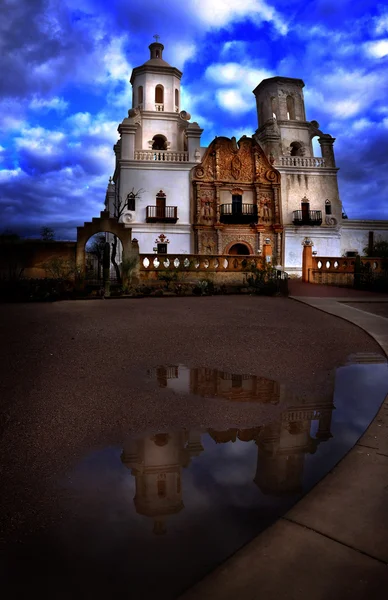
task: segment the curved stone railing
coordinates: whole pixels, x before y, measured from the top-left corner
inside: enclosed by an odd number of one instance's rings
[[[314,168],[325,167],[325,160],[320,157],[309,157],[287,156],[279,157],[279,158],[276,162],[275,166],[286,167],[295,167]]]
[[[189,162],[189,152],[178,152],[162,150],[141,150],[139,151],[135,151],[134,155],[134,159],[138,161],[178,162]]]

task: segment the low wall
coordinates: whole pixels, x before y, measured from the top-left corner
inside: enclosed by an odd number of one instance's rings
[[[263,257],[221,255],[177,254],[162,255],[148,254],[139,254],[140,264],[139,269],[140,281],[145,282],[150,282],[158,280],[158,273],[169,271],[178,272],[186,282],[194,282],[204,279],[210,279],[216,284],[242,285],[245,281],[246,273],[250,271],[251,264],[260,269],[264,263]]]
[[[5,279],[10,278],[15,275],[22,275],[23,278],[42,278],[54,276],[46,271],[44,265],[58,259],[75,264],[76,242],[69,241],[18,240],[13,242],[0,244],[0,276]]]
[[[312,259],[312,267],[308,269],[309,276],[308,279],[309,283],[313,283],[331,285],[352,287],[354,283],[354,276],[355,258],[334,257],[318,257],[314,256]],[[387,262],[387,259],[365,257],[361,257],[361,264],[372,273],[377,275],[384,272],[384,268]]]

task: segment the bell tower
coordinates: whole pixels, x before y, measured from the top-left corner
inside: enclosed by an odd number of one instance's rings
[[[256,98],[258,127],[254,137],[281,175],[281,209],[285,240],[283,266],[290,273],[301,274],[301,258],[300,245],[305,236],[312,237],[319,256],[338,256],[340,252],[340,228],[342,217],[342,206],[339,196],[336,167],[333,146],[335,139],[330,135],[322,132],[317,121],[307,121],[303,93],[304,83],[300,78],[274,77],[262,81],[253,92]],[[313,138],[318,139],[320,150],[314,157]]]

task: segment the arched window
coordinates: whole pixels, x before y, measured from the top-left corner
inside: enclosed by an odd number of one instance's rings
[[[290,144],[290,155],[293,156],[303,156],[304,154],[304,148],[302,143],[300,142],[295,141]]]
[[[286,102],[287,108],[287,119],[291,120],[295,120],[295,102],[293,97],[291,96],[287,96]]]
[[[175,107],[179,109],[179,90],[177,89],[175,89]]]
[[[143,103],[143,86],[139,86],[138,89],[138,105],[144,104]]]
[[[271,105],[272,117],[276,119],[277,118],[276,109],[276,99],[277,98],[273,97],[271,99]]]
[[[152,149],[155,150],[166,150],[167,148],[167,139],[164,135],[160,134],[157,134],[159,135],[156,135],[152,138],[153,142]]]
[[[327,215],[331,215],[332,213],[332,208],[330,200],[326,200],[325,203],[325,214]]]
[[[160,84],[156,86],[155,91],[155,103],[158,104],[163,104],[164,100],[164,89],[162,85]]]

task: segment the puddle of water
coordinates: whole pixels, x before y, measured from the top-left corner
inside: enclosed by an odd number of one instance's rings
[[[334,397],[326,402],[310,400],[289,405],[280,413],[274,409],[284,400],[285,390],[278,383],[251,375],[234,375],[211,369],[192,369],[179,365],[161,367],[148,371],[150,381],[173,392],[186,393],[238,402],[256,402],[273,404],[274,418],[264,423],[256,422],[245,428],[163,431],[127,438],[121,447],[108,447],[83,457],[62,484],[71,515],[63,523],[44,535],[25,551],[24,558],[28,557],[29,589],[44,576],[48,597],[63,598],[91,597],[95,599],[126,595],[132,598],[175,598],[283,514],[333,467],[355,443],[375,415],[388,390],[387,363],[370,364],[370,355],[351,359],[356,362],[336,370]]]

